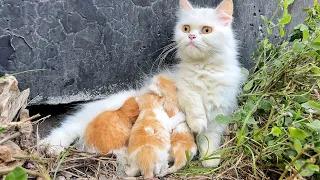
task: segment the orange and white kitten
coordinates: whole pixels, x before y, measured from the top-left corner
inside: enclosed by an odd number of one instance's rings
[[[177,126],[177,125],[185,120],[184,114],[180,113],[173,117],[174,118],[169,118],[167,114],[164,110],[163,106],[165,99],[154,94],[146,93],[139,97],[137,101],[140,109],[140,114],[138,118],[131,131],[127,153],[128,153],[128,163],[129,167],[126,168],[125,171],[128,176],[138,176],[140,171],[145,179],[152,178],[156,175],[158,175],[162,172],[168,168],[168,152],[170,148],[170,131]]]
[[[84,141],[88,149],[101,153],[112,153],[112,151],[118,150],[124,147],[127,147],[131,129],[139,114],[139,108],[137,103],[134,97],[130,97],[132,98],[127,99],[119,110],[111,111],[106,111],[97,116],[94,120],[89,123],[86,129],[84,137]]]
[[[80,110],[74,114],[66,117],[66,118],[62,123],[60,127],[54,129],[46,138],[42,139],[39,143],[40,148],[47,154],[51,156],[59,155],[63,151],[71,145],[74,141],[78,139],[77,145],[82,149],[93,152],[99,152],[106,153],[126,145],[126,144],[132,124],[139,113],[138,105],[135,100],[137,93],[136,91],[124,91],[110,96],[105,99],[84,104]]]
[[[194,138],[193,134],[185,122],[181,122],[176,128],[174,128],[170,138],[171,143],[171,147],[169,151],[170,159],[174,162],[173,166],[163,172],[162,172],[160,176],[164,176],[167,174],[173,173],[182,168],[186,165],[187,160],[186,155],[186,151],[189,151],[190,159],[191,159],[196,155],[197,149]],[[170,79],[164,75],[161,75],[154,77],[152,82],[149,86],[149,89],[156,93],[160,96],[167,98],[164,104],[164,108],[170,118],[177,114],[182,112],[178,103],[177,94],[176,89],[175,82]]]

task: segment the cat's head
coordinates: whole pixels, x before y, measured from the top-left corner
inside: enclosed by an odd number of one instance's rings
[[[178,55],[183,59],[189,59],[193,60],[206,59],[211,57],[218,53],[224,52],[228,46],[233,46],[235,43],[231,26],[232,21],[233,9],[233,0],[223,0],[217,8],[195,8],[186,0],[180,0],[180,10],[178,14],[178,21],[175,30],[174,39],[177,44],[178,48]]]

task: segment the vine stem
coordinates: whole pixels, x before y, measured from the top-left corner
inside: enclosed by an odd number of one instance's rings
[[[305,146],[301,151],[291,162],[286,168],[285,170],[281,175],[279,179],[279,180],[283,180],[289,170],[294,164],[299,158],[300,160],[300,158],[304,153],[308,148],[309,150],[309,146]]]

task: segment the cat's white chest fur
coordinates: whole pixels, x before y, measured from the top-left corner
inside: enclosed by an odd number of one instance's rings
[[[213,120],[217,114],[230,114],[236,107],[236,95],[238,92],[238,83],[234,83],[239,81],[240,73],[240,69],[238,66],[226,67],[222,67],[216,64],[199,62],[197,63],[182,63],[179,68],[178,76],[177,85],[178,90],[184,90],[186,89],[191,90],[199,94],[203,103],[204,107],[206,111],[206,116],[209,121]]]

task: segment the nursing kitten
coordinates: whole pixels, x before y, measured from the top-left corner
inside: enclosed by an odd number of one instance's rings
[[[89,123],[86,129],[84,139],[86,146],[90,149],[96,151],[100,153],[112,153],[112,151],[118,150],[124,147],[127,147],[131,129],[139,114],[139,108],[137,103],[134,97],[132,97],[126,100],[119,110],[113,111],[106,111],[97,116],[94,120]]]
[[[137,91],[124,91],[110,96],[105,99],[85,104],[83,106],[79,111],[74,114],[69,116],[62,122],[61,126],[55,129],[44,139],[39,142],[39,145],[41,149],[51,156],[58,155],[72,144],[77,139],[79,139],[80,148],[93,152],[101,152],[106,153],[113,149],[117,149],[123,145],[126,145],[127,138],[132,125],[139,113],[138,106],[134,99],[137,95]]]
[[[237,59],[237,44],[231,27],[233,11],[233,4],[232,0],[223,0],[219,6],[215,9],[207,8],[193,8],[191,4],[186,0],[180,0],[180,11],[178,15],[178,21],[175,28],[174,39],[177,44],[177,57],[182,61],[177,65],[177,69],[174,75],[178,92],[178,100],[182,109],[186,114],[186,119],[188,124],[192,131],[199,134],[200,158],[213,153],[219,148],[221,140],[221,135],[224,133],[226,126],[215,121],[215,117],[220,114],[231,115],[237,107],[237,97],[242,79],[240,66]],[[205,166],[217,166],[220,162],[220,155],[214,155],[215,159],[206,160],[201,163]]]
[[[186,155],[186,151],[188,151],[191,159],[196,155],[197,149],[194,138],[193,134],[185,122],[182,122],[175,128],[173,130],[170,137],[170,142],[171,146],[169,151],[170,157],[169,159],[174,162],[173,166],[163,172],[162,172],[160,176],[164,176],[167,174],[173,173],[182,168],[186,165],[187,159]],[[175,82],[167,76],[163,75],[159,75],[154,77],[152,82],[149,86],[149,89],[156,93],[160,96],[165,96],[166,100],[164,104],[164,108],[170,118],[181,112],[180,107],[178,103]]]
[[[146,93],[139,97],[137,101],[139,105],[140,110],[140,114],[138,118],[131,131],[128,148],[127,150],[128,154],[128,167],[124,170],[128,176],[138,176],[140,171],[145,179],[151,178],[167,169],[168,165],[168,152],[170,148],[170,131],[174,128],[180,123],[185,120],[184,114],[180,113],[171,118],[169,118],[167,114],[164,110],[163,106],[165,99],[164,97],[160,97],[156,94]]]

